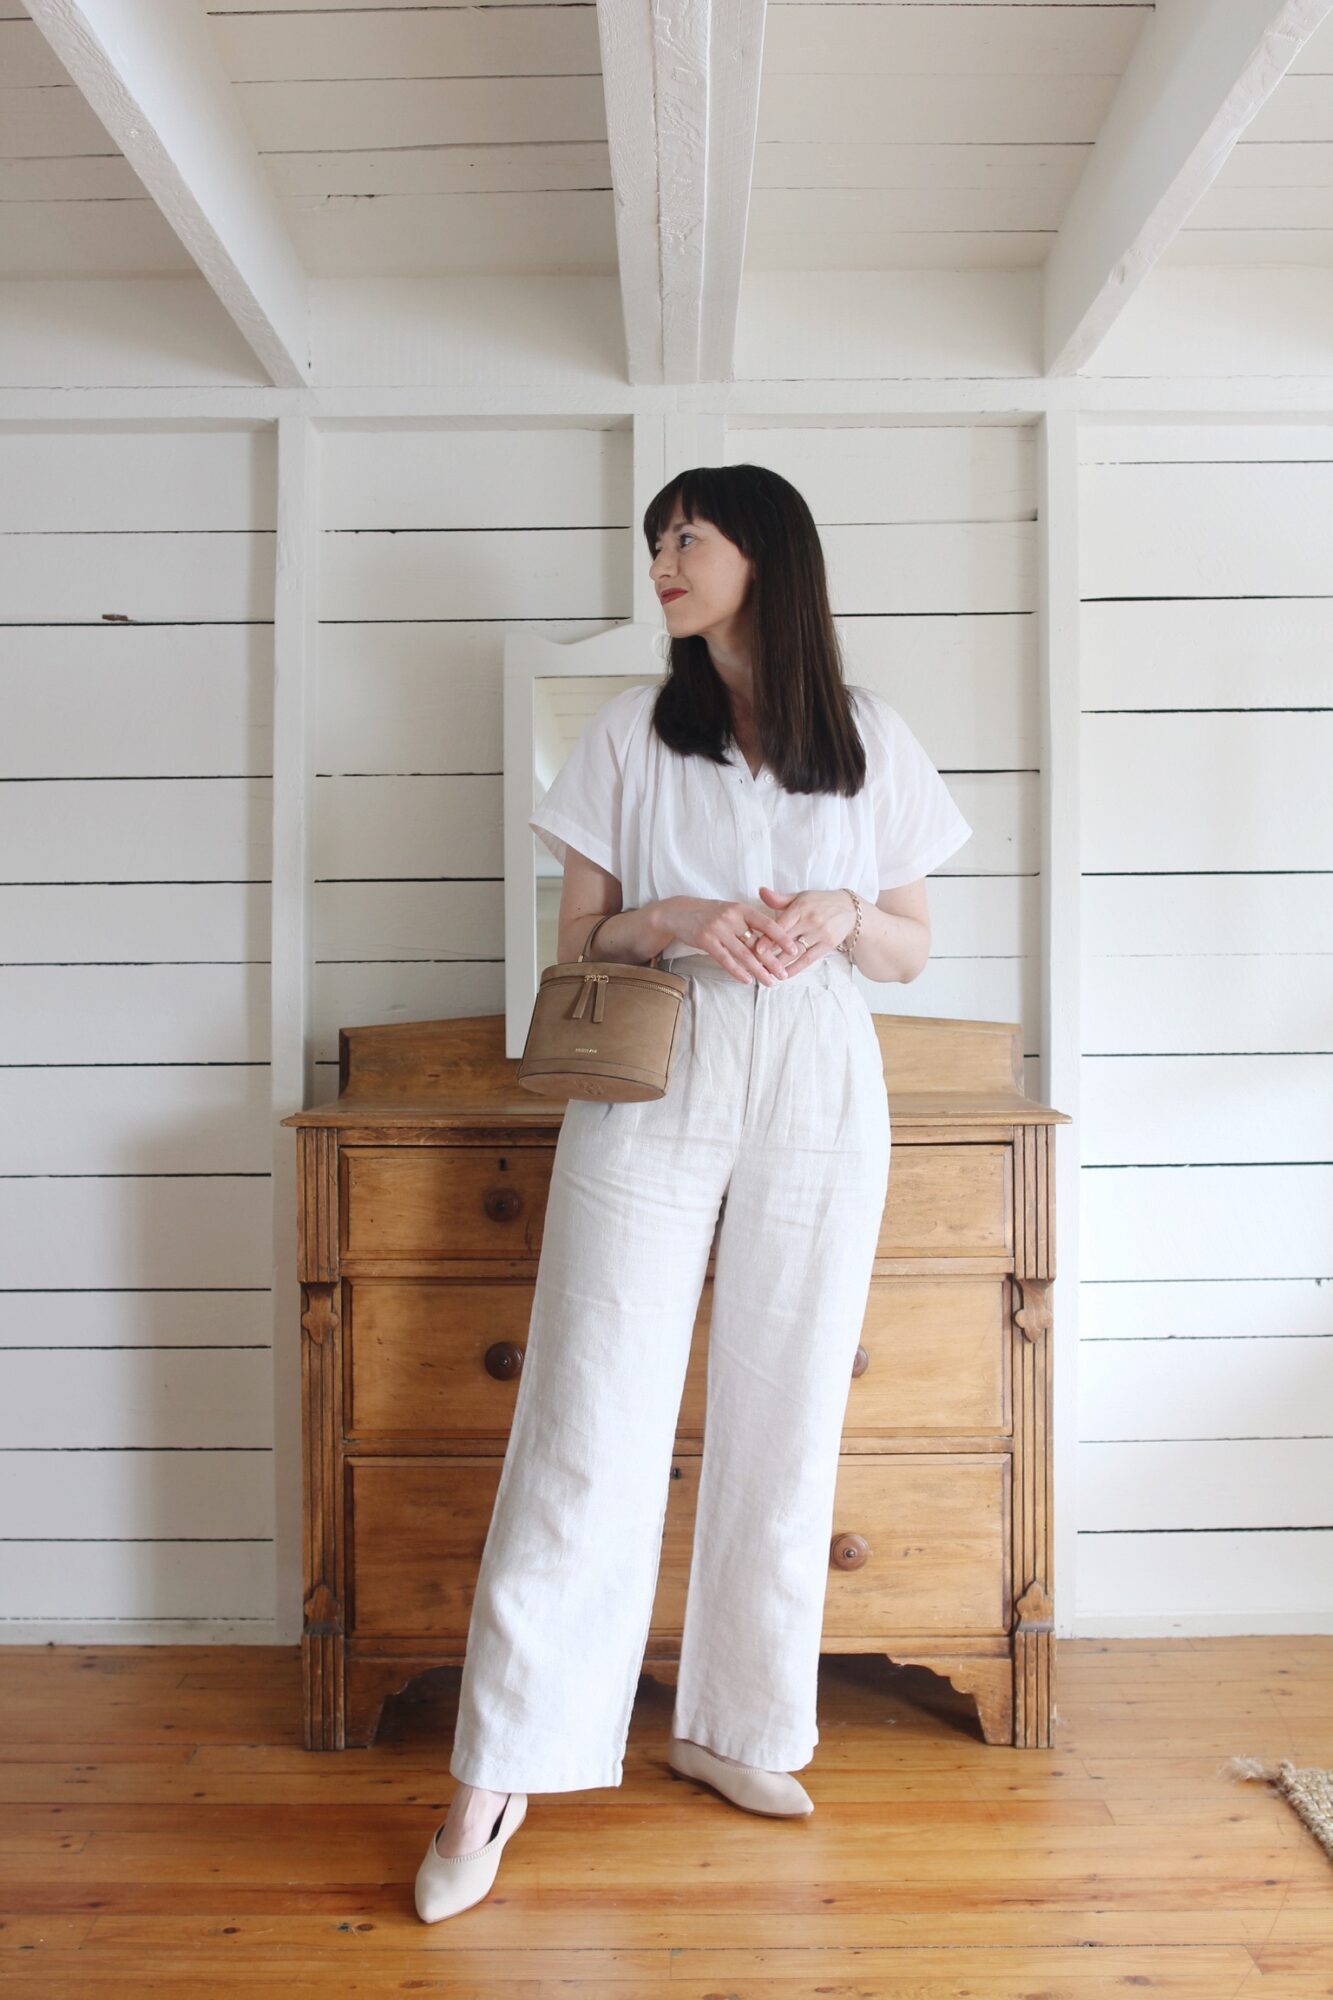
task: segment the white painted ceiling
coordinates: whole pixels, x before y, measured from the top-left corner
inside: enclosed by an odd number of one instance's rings
[[[453,273],[615,274],[616,235],[595,0],[489,0],[489,5],[396,4],[396,0],[215,0],[205,9],[216,54],[305,269],[312,276],[423,276]],[[955,0],[769,0],[765,23],[754,174],[744,269],[1024,268],[1043,264],[1153,6],[1120,0],[1027,0],[1011,5]],[[192,271],[191,259],[17,0],[0,0],[0,277],[151,276]],[[1333,263],[1333,18],[1305,46],[1163,254],[1166,261],[1218,264]]]

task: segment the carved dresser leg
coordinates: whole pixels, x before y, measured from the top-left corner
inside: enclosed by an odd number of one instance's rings
[[[334,1282],[302,1285],[302,1393],[304,1401],[305,1467],[305,1586],[302,1647],[305,1739],[307,1749],[335,1750],[345,1746],[345,1634],[338,1584],[338,1540],[335,1515],[339,1503],[340,1359],[338,1286]]]

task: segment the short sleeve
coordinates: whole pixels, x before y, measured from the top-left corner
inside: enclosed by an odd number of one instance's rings
[[[623,789],[621,740],[624,712],[624,692],[608,701],[584,727],[527,823],[564,867],[567,849],[571,845],[611,874],[620,877],[620,824]]]
[[[900,714],[881,697],[866,689],[860,696],[857,713],[869,719],[863,738],[867,750],[868,782],[872,787],[877,875],[880,892],[923,878],[966,843],[973,831],[920,742]]]

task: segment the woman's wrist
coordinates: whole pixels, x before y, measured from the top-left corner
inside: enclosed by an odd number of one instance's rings
[[[579,940],[570,956],[575,959],[581,949],[589,960],[606,960],[634,963],[647,963],[675,936],[664,900],[616,912],[599,925],[590,947],[586,940],[597,919],[580,919]]]
[[[850,898],[853,908],[854,921],[849,931],[840,942],[837,948],[855,965],[856,961],[855,956],[856,945],[861,933],[863,918],[863,904],[857,893],[849,888],[844,888],[841,892]]]

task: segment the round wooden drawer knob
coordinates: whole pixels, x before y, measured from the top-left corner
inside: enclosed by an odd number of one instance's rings
[[[858,1345],[854,1359],[851,1373],[854,1378],[864,1374],[868,1368],[870,1359],[868,1351],[864,1345]]]
[[[515,1342],[503,1341],[492,1344],[485,1352],[484,1363],[487,1372],[496,1380],[512,1380],[521,1373],[525,1351]]]
[[[835,1537],[832,1546],[832,1565],[839,1570],[852,1570],[863,1566],[869,1556],[869,1545],[864,1537],[855,1533],[844,1533]]]
[[[488,1218],[498,1221],[511,1221],[521,1210],[522,1200],[518,1191],[509,1186],[487,1191],[483,1198],[483,1207]]]

